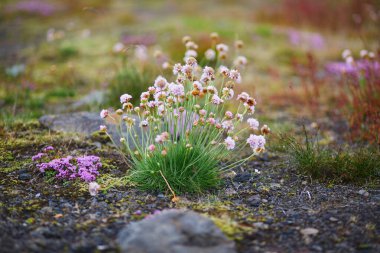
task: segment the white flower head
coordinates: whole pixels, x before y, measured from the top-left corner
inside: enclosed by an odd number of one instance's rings
[[[219,105],[223,103],[224,102],[218,95],[214,94],[211,99],[212,103],[216,105]]]
[[[89,192],[91,196],[95,196],[99,193],[98,192],[100,189],[101,188],[99,184],[95,182],[90,182],[89,185]]]
[[[228,52],[229,47],[225,44],[219,43],[221,44],[217,44],[216,47],[217,51],[222,52]]]
[[[229,77],[237,83],[241,83],[241,76],[238,70],[230,70],[229,75]]]
[[[115,53],[119,53],[123,51],[124,49],[124,44],[120,42],[116,43],[113,47],[113,52]]]
[[[185,95],[184,90],[184,86],[181,84],[170,83],[169,85],[169,89],[170,93],[174,96],[181,96]]]
[[[167,80],[163,77],[162,76],[158,76],[155,81],[154,84],[155,87],[161,89],[161,90],[165,89],[168,84]]]
[[[198,54],[197,53],[195,50],[187,50],[185,53],[185,59],[184,57],[185,62],[186,62],[188,58],[193,57],[191,58],[196,58]]]
[[[176,75],[177,75],[181,72],[182,66],[180,63],[176,63],[173,67],[173,74]]]
[[[352,54],[350,50],[349,49],[345,49],[342,53],[342,58],[345,59],[350,56],[352,56]]]
[[[132,100],[132,96],[128,94],[124,94],[120,96],[120,103],[126,103],[130,101],[131,98]]]
[[[255,135],[251,134],[247,140],[247,142],[254,151],[261,149],[265,149],[264,148],[266,141],[264,136],[260,135]]]
[[[237,66],[243,66],[247,65],[247,61],[248,62],[246,57],[242,56],[238,56],[234,61],[234,65]]]
[[[227,150],[233,150],[235,147],[235,142],[229,135],[225,140],[224,142],[226,146]]]
[[[215,59],[216,55],[216,53],[213,49],[209,49],[205,51],[205,57],[206,59],[211,61]]]
[[[101,109],[100,116],[101,118],[105,118],[109,115],[109,111],[105,109],[103,109],[102,111]]]
[[[259,121],[253,118],[249,118],[248,120],[247,118],[247,123],[249,124],[250,128],[254,130],[258,130],[259,128]]]
[[[230,72],[228,68],[226,66],[222,65],[219,67],[219,73],[220,73],[226,77],[229,76],[229,72]]]

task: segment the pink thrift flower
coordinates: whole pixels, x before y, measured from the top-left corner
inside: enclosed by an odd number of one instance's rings
[[[90,182],[89,185],[89,191],[91,196],[95,196],[99,193],[98,192],[100,189],[101,188],[99,184],[95,182]]]
[[[105,118],[109,115],[109,111],[104,109],[100,112],[100,116],[101,118]]]
[[[254,130],[258,130],[259,126],[259,124],[258,120],[257,120],[253,118],[249,118],[248,120],[247,118],[247,123],[249,124],[250,128]]]
[[[227,150],[233,150],[235,147],[235,142],[230,136],[226,138],[225,141],[224,140]]]
[[[247,140],[247,142],[253,150],[262,149],[264,148],[266,141],[264,137],[265,136],[259,135],[255,135],[251,134]]]
[[[132,99],[132,96],[128,94],[125,94],[121,95],[120,99],[120,103],[123,103],[121,104],[129,102],[130,99]]]

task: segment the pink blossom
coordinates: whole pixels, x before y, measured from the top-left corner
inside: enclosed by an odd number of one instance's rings
[[[100,189],[101,188],[99,184],[95,182],[90,182],[89,185],[89,191],[91,196],[95,196],[99,193],[98,192]]]
[[[99,131],[104,132],[108,131],[107,130],[107,127],[104,125],[100,125],[99,127]]]
[[[152,144],[148,147],[149,151],[153,152],[156,148],[155,145]]]
[[[225,66],[221,65],[219,68],[219,73],[220,73],[225,76],[229,76],[229,69]]]
[[[194,81],[193,83],[193,87],[199,90],[202,90],[203,89],[202,84],[198,81]]]
[[[165,89],[166,88],[168,84],[167,80],[163,77],[162,76],[158,76],[155,81],[154,84],[155,87],[161,90]]]
[[[262,149],[264,148],[266,141],[264,136],[260,135],[255,135],[251,134],[247,140],[247,142],[253,150]]]
[[[222,124],[223,129],[226,129],[228,131],[235,129],[234,128],[233,122],[229,120],[225,120],[227,121],[223,121]]]
[[[237,82],[235,83],[241,83],[241,76],[239,72],[237,71],[239,70],[231,70],[229,74],[229,77],[233,80]]]
[[[215,94],[213,95],[211,100],[213,104],[218,105],[224,102],[218,95]]]
[[[230,136],[226,138],[224,142],[225,142],[225,143],[227,150],[231,150],[235,148],[235,142]]]
[[[100,117],[102,118],[106,118],[109,114],[109,111],[105,109],[103,109],[100,113]]]
[[[132,99],[132,96],[128,94],[123,94],[122,96],[121,94],[120,101],[122,104],[125,103],[129,102],[130,99]]]
[[[172,95],[175,96],[184,96],[185,92],[184,94],[184,86],[181,84],[177,84],[171,83],[169,86],[169,90]]]
[[[225,115],[228,119],[232,119],[233,117],[233,113],[230,111],[226,111]]]
[[[216,54],[214,50],[213,49],[209,49],[205,51],[205,58],[208,60],[214,60],[216,56]]]
[[[228,48],[229,49],[227,45],[220,43],[221,44],[217,44],[216,47],[217,51],[222,52],[228,52]]]
[[[248,120],[247,118],[247,123],[249,124],[250,128],[254,130],[258,130],[259,126],[259,124],[258,120],[257,120],[253,118],[249,118]]]

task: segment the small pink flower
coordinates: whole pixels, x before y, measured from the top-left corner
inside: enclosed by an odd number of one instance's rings
[[[109,114],[109,111],[105,109],[103,109],[100,113],[100,117],[102,118],[106,118]]]
[[[234,115],[233,114],[231,111],[226,111],[225,115],[228,119],[232,119]]]
[[[220,43],[222,44],[217,44],[216,47],[217,51],[222,52],[228,52],[228,46],[224,44]]]
[[[107,131],[107,127],[104,125],[100,125],[99,130],[101,132],[106,132]]]
[[[205,51],[205,58],[208,60],[214,60],[216,56],[216,54],[214,50],[213,49],[209,49]]]
[[[214,94],[211,100],[213,104],[218,105],[224,102],[218,95]]]
[[[149,151],[153,152],[156,148],[155,145],[152,144],[148,147]]]
[[[266,141],[264,136],[260,135],[255,135],[251,134],[247,140],[247,142],[253,150],[263,149],[265,145]]]
[[[204,116],[207,114],[207,111],[203,109],[202,108],[199,112],[199,115]]]
[[[226,138],[224,142],[225,142],[225,143],[227,150],[231,150],[235,148],[235,142],[230,136]]]
[[[193,87],[198,90],[202,90],[203,89],[202,85],[199,81],[195,81],[194,83],[193,81]]]
[[[128,94],[123,94],[122,96],[121,94],[120,101],[122,104],[125,103],[129,102],[130,99],[132,99],[132,96]]]
[[[239,72],[237,71],[239,70],[231,70],[229,74],[229,77],[233,80],[237,82],[235,83],[241,83],[241,76]]]
[[[221,65],[219,68],[219,73],[220,73],[226,77],[229,76],[229,69],[225,66]]]
[[[207,121],[210,125],[214,125],[216,122],[217,121],[213,118],[208,118]]]
[[[258,130],[259,126],[259,124],[258,120],[257,120],[253,118],[249,118],[248,120],[247,118],[247,123],[249,124],[250,128],[254,130]]]
[[[98,192],[100,189],[101,188],[99,184],[95,182],[90,182],[89,185],[89,191],[91,196],[95,196],[99,193]]]

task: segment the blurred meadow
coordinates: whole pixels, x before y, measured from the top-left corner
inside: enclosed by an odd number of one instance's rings
[[[119,95],[126,91],[136,97],[152,83],[156,75],[171,73],[162,64],[181,61],[185,50],[182,41],[183,36],[188,35],[200,45],[197,59],[202,61],[205,50],[211,46],[210,33],[217,32],[221,40],[229,44],[238,39],[244,42],[243,54],[248,58],[248,65],[244,70],[244,79],[237,91],[247,90],[260,102],[259,119],[268,122],[273,132],[271,147],[275,150],[281,146],[278,135],[299,133],[303,124],[310,130],[317,129],[325,144],[334,143],[339,144],[378,143],[380,126],[379,118],[379,88],[380,2],[375,0],[363,1],[359,0],[321,1],[306,0],[236,1],[162,1],[144,0],[140,1],[62,0],[23,0],[19,1],[3,0],[1,4],[0,29],[0,116],[3,129],[15,123],[36,119],[45,114],[79,111],[99,111],[102,107],[117,106]],[[342,58],[342,52],[348,49],[350,53]]]
[[[245,41],[243,52],[249,62],[244,74],[243,88],[254,93],[256,98],[262,105],[263,115],[273,119],[272,129],[285,128],[297,119],[305,117],[312,122],[325,119],[328,114],[328,120],[351,120],[343,115],[349,113],[350,107],[339,94],[342,90],[337,77],[328,71],[328,65],[343,63],[341,54],[344,49],[350,49],[355,57],[359,57],[359,51],[365,49],[376,54],[379,47],[379,13],[380,3],[376,1],[347,0],[335,1],[290,0],[252,1],[144,1],[52,0],[34,0],[14,1],[6,0],[1,2],[0,31],[1,35],[0,46],[0,88],[1,120],[7,124],[19,120],[33,119],[48,113],[84,110],[98,111],[101,105],[117,104],[117,97],[124,91],[138,94],[153,82],[155,75],[164,71],[154,56],[155,50],[160,50],[166,58],[176,61],[180,60],[185,50],[180,38],[189,34],[200,46],[199,53],[200,57],[210,44],[209,34],[216,31],[223,41],[230,43],[237,39]],[[122,42],[128,50],[121,56],[113,51],[115,44]],[[281,117],[293,119],[284,123]]]

